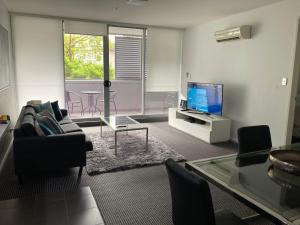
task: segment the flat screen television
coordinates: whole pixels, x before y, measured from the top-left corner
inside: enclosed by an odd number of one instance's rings
[[[189,110],[196,111],[202,113],[212,114],[217,115],[222,115],[223,97],[223,85],[221,84],[198,83],[194,82],[188,82],[187,95],[187,109]]]

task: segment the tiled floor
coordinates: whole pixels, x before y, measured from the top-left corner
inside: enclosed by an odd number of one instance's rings
[[[104,225],[104,222],[98,208],[92,193],[89,187],[83,187],[74,192],[67,192],[51,193],[16,199],[9,200],[0,202],[0,211],[1,225]]]

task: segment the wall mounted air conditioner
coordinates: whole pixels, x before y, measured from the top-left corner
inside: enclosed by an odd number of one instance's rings
[[[215,32],[215,37],[217,42],[221,42],[226,41],[240,39],[250,39],[251,37],[251,26],[246,25],[244,26],[243,26],[227,29]]]

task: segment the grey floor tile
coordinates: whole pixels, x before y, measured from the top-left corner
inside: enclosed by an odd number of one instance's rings
[[[19,209],[5,209],[0,211],[0,224],[3,225],[29,225],[33,224],[34,216],[33,210],[27,209],[29,210]]]
[[[38,202],[35,209],[35,220],[43,224],[67,224],[68,220],[68,216],[67,211],[65,200],[61,200],[59,201],[48,202],[42,203],[44,202]]]
[[[89,187],[86,186],[86,187],[79,188],[78,190],[71,192],[65,192],[65,197],[67,200],[71,199],[75,197],[82,196],[92,196],[92,193]]]
[[[0,201],[0,210],[5,209],[24,209],[33,208],[35,204],[35,198],[33,197],[23,197],[25,198],[13,199],[4,201]]]
[[[55,192],[51,193],[39,194],[35,196],[36,201],[41,202],[51,202],[55,201],[64,200],[65,198],[65,193],[63,192]]]
[[[93,208],[97,208],[97,205],[95,200],[93,196],[91,195],[86,195],[82,196],[78,195],[79,196],[72,196],[74,197],[67,200],[66,199],[67,208],[69,213],[75,213],[79,211],[85,210]]]
[[[104,223],[98,208],[94,208],[86,210],[77,212],[78,213],[69,214],[70,224],[71,225],[93,225],[102,224]]]

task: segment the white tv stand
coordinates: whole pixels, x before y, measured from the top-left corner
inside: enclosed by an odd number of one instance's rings
[[[169,108],[169,118],[168,116],[169,125],[178,129],[184,132],[200,139],[208,143],[215,143],[227,141],[230,139],[230,120],[224,117],[213,115],[208,115],[185,111],[181,111],[180,109],[174,108]]]

